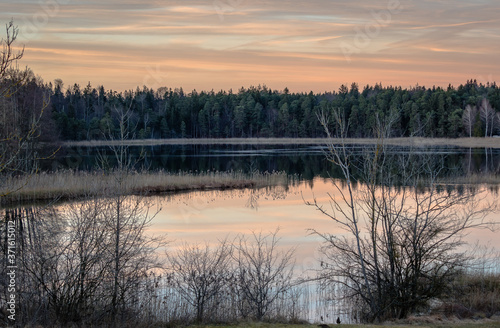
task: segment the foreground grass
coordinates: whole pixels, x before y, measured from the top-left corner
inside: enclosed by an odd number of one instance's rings
[[[500,328],[500,320],[485,320],[475,321],[471,320],[455,321],[441,321],[437,320],[429,323],[423,322],[399,323],[386,323],[379,325],[357,324],[328,324],[332,328],[338,327],[361,328],[379,328],[382,326],[389,326],[393,328],[407,328],[416,326],[421,327],[438,328],[452,328],[456,327],[461,328]],[[234,325],[216,325],[194,326],[189,327],[204,328],[315,328],[319,326],[315,324],[282,324],[260,323],[242,323]]]
[[[132,146],[176,145],[238,145],[242,144],[257,145],[324,145],[332,142],[336,144],[340,143],[341,139],[313,138],[223,138],[219,139],[213,138],[203,138],[177,139],[153,139],[131,140],[122,141],[116,140],[111,140],[73,141],[64,143],[65,146],[104,146],[124,144]],[[417,138],[390,138],[383,141],[389,145],[426,147],[424,146],[454,146],[470,148],[500,148],[500,138],[496,137],[478,138],[458,138],[454,139],[444,138]],[[371,145],[376,144],[379,140],[371,138],[348,138],[343,141],[348,144]]]
[[[483,321],[474,322],[470,321],[456,322],[448,322],[425,324],[402,324],[384,323],[379,325],[359,324],[328,324],[330,328],[340,327],[353,328],[378,328],[382,327],[401,328],[407,328],[416,327],[423,328],[427,327],[432,328],[500,328],[500,320]],[[200,328],[317,328],[320,326],[316,324],[282,324],[253,322],[251,323],[241,323],[228,325],[224,324],[220,325],[196,325],[180,326],[165,324],[143,324],[137,323],[129,324],[125,323],[120,326],[123,328],[167,328],[177,327]],[[74,327],[103,328],[108,326],[93,325],[91,326],[84,326],[70,325],[69,327]],[[34,326],[28,325],[23,328],[42,328],[42,326]],[[55,325],[53,326],[46,326],[44,327],[57,328],[62,328],[64,327],[59,325]],[[66,325],[64,328],[68,328]]]
[[[11,190],[18,190],[10,193],[5,187],[0,189],[0,194],[8,194],[0,199],[3,204],[12,204],[28,202],[59,200],[68,200],[91,196],[105,196],[116,187],[117,182],[125,173],[116,171],[109,173],[99,172],[60,171],[52,173],[43,173],[28,177],[24,176],[7,178],[2,186],[9,186]],[[156,194],[198,190],[259,188],[271,186],[286,185],[288,177],[285,173],[269,173],[248,175],[234,172],[189,173],[183,172],[174,174],[160,171],[161,172],[136,172],[128,173],[121,186],[123,193],[128,195],[141,194]]]

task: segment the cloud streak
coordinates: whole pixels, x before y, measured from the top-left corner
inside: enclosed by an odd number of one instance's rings
[[[305,3],[295,0],[281,2],[237,0],[203,1],[167,1],[147,0],[139,4],[135,1],[104,1],[60,0],[60,6],[40,24],[37,34],[29,38],[20,35],[19,41],[26,44],[26,54],[23,62],[48,81],[61,77],[68,85],[74,83],[100,85],[117,90],[130,89],[142,84],[148,67],[158,65],[167,86],[189,89],[233,89],[264,83],[273,88],[282,89],[286,87],[294,91],[316,91],[335,90],[342,84],[357,82],[362,85],[378,83],[407,86],[460,84],[471,78],[500,75],[499,51],[500,27],[500,3],[493,1],[470,2],[445,0],[441,1],[387,0],[338,1],[316,0]],[[12,18],[21,29],[44,13],[44,6],[58,0],[27,1],[5,0],[0,6],[0,21],[7,22]],[[347,62],[341,44],[354,44],[362,31],[371,31],[372,35]],[[398,5],[398,10],[388,18],[380,15],[392,5]],[[382,22],[376,17],[385,17]]]

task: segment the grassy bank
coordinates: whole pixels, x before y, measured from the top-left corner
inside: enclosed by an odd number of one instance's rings
[[[29,177],[22,176],[13,178],[7,178],[4,182],[3,186],[9,186],[11,190],[20,189],[11,193],[1,199],[2,204],[12,204],[28,202],[75,199],[92,195],[105,196],[116,187],[117,181],[124,173],[115,171],[110,173],[105,173],[101,171],[90,172],[68,171],[60,171],[52,173],[43,173]],[[254,174],[250,176],[242,173],[230,172],[221,172],[195,173],[182,172],[174,174],[161,172],[136,172],[128,173],[121,186],[123,194],[156,194],[172,192],[191,191],[198,190],[260,188],[269,186],[286,185],[288,177],[285,173]],[[8,190],[2,186],[0,194],[5,194]]]
[[[396,323],[384,323],[381,325],[355,324],[328,324],[329,327],[333,328],[338,327],[361,328],[378,328],[386,326],[393,328],[408,328],[416,326],[420,328],[428,327],[445,328],[500,328],[500,319],[494,320],[440,320],[436,318],[428,318],[427,322],[423,320],[420,322]],[[215,325],[189,326],[195,328],[316,328],[319,326],[315,324],[280,324],[252,322],[253,323],[243,323],[231,325]]]
[[[176,145],[235,145],[244,144],[267,145],[323,145],[329,142],[340,143],[340,139],[312,138],[233,138],[223,139],[206,138],[202,139],[155,139],[127,140],[123,142],[118,140],[105,141],[101,140],[65,142],[64,146],[102,146],[117,145],[121,143],[132,146]],[[437,138],[394,138],[386,139],[386,143],[391,145],[410,146],[455,146],[471,148],[500,148],[500,138],[493,137],[491,138],[459,138],[455,139]],[[351,144],[368,145],[377,143],[377,139],[363,138],[350,138],[345,140],[346,143]]]

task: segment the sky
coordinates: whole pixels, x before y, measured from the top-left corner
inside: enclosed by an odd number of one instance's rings
[[[355,82],[362,86],[376,84],[410,87],[417,85],[432,86],[460,85],[473,78],[482,83],[500,81],[500,0],[363,0],[359,1],[339,0],[278,1],[264,0],[139,0],[0,0],[0,23],[6,23],[12,19],[19,28],[18,45],[25,45],[25,54],[19,65],[29,67],[47,83],[61,78],[66,86],[75,84],[99,86],[118,91],[145,86],[156,89],[160,87],[181,88],[188,92],[194,90],[225,90],[262,85],[281,91],[286,87],[293,92],[321,92],[338,90],[341,85]],[[5,31],[0,29],[0,36],[5,37]]]

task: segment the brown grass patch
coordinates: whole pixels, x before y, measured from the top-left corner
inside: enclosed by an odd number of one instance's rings
[[[496,314],[500,314],[500,273],[477,273],[475,274],[467,274],[457,277],[453,283],[452,290],[453,292],[448,300],[443,304],[442,312],[449,316],[453,315],[462,318],[490,318]]]
[[[1,204],[16,204],[26,202],[31,202],[74,199],[93,195],[104,196],[117,189],[117,181],[123,176],[123,172],[116,172],[107,173],[100,171],[89,172],[71,171],[60,171],[53,173],[43,173],[29,177],[21,176],[6,179],[0,189],[0,194],[6,193],[8,185],[11,191],[23,187],[18,191],[11,193],[1,199]],[[174,174],[160,171],[161,172],[136,172],[128,173],[120,186],[122,193],[130,195],[137,194],[157,194],[175,192],[199,190],[259,188],[270,186],[287,185],[289,179],[285,173],[257,173],[250,176],[242,173],[228,172],[189,173],[183,172]]]
[[[212,138],[196,139],[144,139],[140,140],[112,141],[97,140],[85,141],[73,141],[64,143],[65,146],[104,146],[124,144],[131,146],[177,145],[241,145],[245,144],[256,145],[322,145],[330,143],[338,144],[342,141],[340,139],[314,138],[238,138],[216,139]],[[500,148],[500,138],[495,137],[487,138],[458,138],[454,139],[444,138],[390,138],[385,140],[385,143],[391,145],[424,147],[427,146],[454,146],[470,148]],[[379,140],[372,138],[348,138],[343,141],[348,144],[371,145],[376,144]]]

